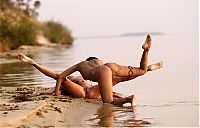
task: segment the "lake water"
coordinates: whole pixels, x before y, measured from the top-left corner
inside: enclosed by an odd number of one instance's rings
[[[127,95],[135,95],[137,99],[137,109],[135,113],[129,111],[130,107],[116,108],[109,108],[106,110],[115,110],[105,116],[110,126],[133,126],[135,120],[143,120],[152,123],[146,126],[175,127],[199,127],[199,79],[198,36],[198,0],[169,0],[163,1],[157,0],[145,1],[147,0],[105,1],[80,1],[82,0],[70,1],[60,0],[60,2],[52,1],[43,1],[40,12],[40,19],[44,20],[48,19],[54,19],[61,21],[74,30],[76,35],[83,36],[93,36],[100,35],[100,38],[82,38],[75,40],[74,45],[69,48],[60,47],[54,48],[40,48],[36,51],[26,51],[25,53],[41,64],[57,72],[61,72],[70,66],[85,59],[90,56],[95,56],[107,62],[114,62],[123,65],[139,66],[142,53],[142,45],[146,37],[144,34],[133,34],[135,32],[159,32],[163,34],[159,35],[153,35],[153,43],[149,53],[149,65],[162,60],[164,64],[163,69],[147,73],[145,75],[133,80],[119,84],[114,87],[114,91]],[[15,86],[28,85],[50,87],[55,86],[55,81],[45,76],[29,65],[22,63],[14,59],[1,59],[0,69],[0,86]],[[86,121],[86,126],[101,126],[105,120],[96,118],[94,114],[93,119]],[[130,32],[133,36],[114,36],[117,35],[122,35]],[[60,8],[58,9],[52,9],[50,14],[48,8]],[[114,35],[112,38],[105,35]],[[63,16],[63,9],[65,13]],[[79,75],[77,72],[75,75]]]
[[[163,34],[165,35],[153,35],[153,43],[149,55],[149,64],[157,62],[161,60],[165,63],[162,69],[151,72],[149,72],[143,76],[127,82],[121,83],[115,86],[113,90],[126,95],[135,95],[137,99],[137,109],[135,113],[127,111],[127,107],[122,108],[118,108],[113,117],[116,120],[112,123],[112,126],[132,126],[133,119],[144,120],[150,122],[152,126],[198,126],[199,117],[198,116],[199,112],[198,85],[198,49],[194,39],[190,37],[184,37],[183,41],[182,36]],[[73,46],[69,48],[60,47],[54,48],[40,48],[36,51],[26,51],[25,53],[41,64],[57,72],[61,72],[70,66],[85,59],[89,56],[96,56],[106,62],[115,62],[124,65],[138,66],[141,58],[142,50],[141,46],[145,40],[146,36],[134,36],[132,37],[99,38],[87,39],[80,39],[75,41]],[[7,63],[1,63],[1,72],[0,76],[1,82],[1,86],[18,86],[25,85],[29,86],[32,85],[48,87],[55,86],[55,81],[52,79],[45,76],[29,65],[22,63],[15,59],[5,60],[2,59],[1,62],[9,62]],[[92,126],[101,126],[99,123],[99,118],[88,123]],[[75,73],[74,75],[79,75],[79,73]],[[176,46],[172,44],[177,43]],[[192,42],[194,43],[187,43]]]

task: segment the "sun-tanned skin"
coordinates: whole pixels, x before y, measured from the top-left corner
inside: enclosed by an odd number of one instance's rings
[[[66,91],[73,96],[79,98],[86,98],[93,99],[100,98],[99,86],[97,85],[92,86],[89,82],[85,80],[80,76],[68,76],[65,82],[63,82],[63,86],[65,90]],[[31,65],[38,69],[41,72],[45,75],[46,75],[56,80],[59,74],[48,69],[48,68],[37,63],[30,58],[26,56],[23,54],[19,54],[18,57],[18,59]],[[51,94],[54,92],[55,88],[56,87],[51,87],[53,88],[48,88],[48,89],[37,92],[35,92],[32,94],[29,95],[31,96],[35,96],[43,94]],[[132,96],[124,98],[126,99],[126,103],[132,103],[134,98],[133,96]],[[120,98],[124,97],[123,95],[119,93],[113,92],[113,97]],[[113,84],[117,84],[119,81],[117,77],[113,79]],[[84,88],[88,88],[87,96],[84,89]],[[61,92],[62,91],[59,91],[59,95]]]
[[[87,98],[94,99],[99,98],[100,94],[98,85],[96,85],[92,86],[88,81],[83,79],[82,76],[68,76],[65,82],[63,82],[63,87],[66,88],[66,92],[67,91],[73,96],[79,98]],[[35,62],[35,61],[28,57],[23,54],[20,53],[18,56],[18,59],[35,67],[36,68],[45,75],[50,77],[56,80],[57,80],[59,74],[53,71],[52,71],[46,67]],[[39,92],[35,93],[35,95],[42,94],[52,94],[54,92],[55,88],[56,87],[53,87],[46,90]],[[113,96],[116,97],[122,97],[122,94],[121,94],[114,92],[113,91]],[[89,88],[87,96],[86,97],[85,92],[84,88]],[[117,83],[117,79],[112,79],[114,80],[113,83]]]
[[[114,84],[113,83],[113,79],[114,77],[118,77],[122,80],[120,81],[125,81],[133,79],[139,76],[143,75],[148,71],[148,66],[147,67],[148,61],[148,53],[151,46],[152,40],[151,36],[149,35],[148,35],[145,42],[142,47],[144,49],[141,60],[140,65],[140,67],[124,66],[119,65],[114,63],[105,63],[104,65],[103,61],[102,61],[98,59],[94,59],[89,61],[83,61],[79,63],[74,65],[63,72],[59,75],[57,81],[55,89],[55,94],[59,96],[59,92],[61,85],[61,84],[65,79],[67,76],[77,71],[79,71],[82,76],[85,80],[90,80],[98,83],[101,96],[102,99],[104,103],[111,103],[115,105],[117,104],[121,104],[127,100],[123,99],[120,99],[113,101],[112,89]],[[162,66],[157,67],[153,66],[154,67],[149,66],[152,68],[149,68],[151,70],[153,70],[153,68],[161,68]],[[161,62],[160,65],[162,65]]]
[[[66,91],[67,90],[72,96],[76,97],[85,98],[98,98],[100,95],[100,91],[102,90],[104,94],[105,90],[101,89],[103,87],[98,85],[92,86],[85,80],[81,77],[77,77],[67,76],[69,77],[65,78],[63,83],[62,84]],[[22,54],[19,54],[18,57],[21,61],[25,62],[32,65],[44,74],[55,79],[55,80],[59,80],[58,79],[59,74],[50,70],[47,68],[35,62],[30,58]],[[128,78],[126,74],[125,78],[124,76],[115,76],[113,75],[111,81],[112,79],[112,86],[113,86],[118,83],[121,82],[133,79],[137,77],[137,73],[135,76],[128,76]],[[135,97],[133,96],[128,96],[130,97],[122,98],[116,101],[112,101],[113,104],[117,105],[121,105],[128,102],[135,104]],[[94,69],[100,66],[103,66],[103,62],[97,59],[93,60],[87,61],[86,62],[91,62],[87,65],[92,69]],[[156,70],[162,67],[162,62],[158,62],[160,63],[153,64],[147,67],[147,71],[151,71]],[[116,72],[114,69],[116,69],[117,66],[117,71],[118,69],[121,73],[121,68],[123,68],[123,67],[113,63],[108,63],[104,65],[112,68],[112,70]],[[150,47],[150,42],[147,40],[143,46],[143,49],[147,49],[151,48]],[[133,71],[134,68],[130,66],[126,67],[124,65],[124,67],[129,69],[128,74],[127,72],[128,75],[132,75]],[[84,68],[85,62],[86,61],[82,61],[84,62],[79,63],[79,69],[80,69]],[[41,93],[52,93],[54,88],[52,88],[48,90],[45,90]],[[112,95],[112,96],[121,97],[121,95],[113,92]],[[82,76],[83,74],[86,79],[90,78],[90,76],[88,77],[87,73],[82,73]],[[88,89],[86,95],[85,87],[89,88]],[[140,66],[141,68],[142,64],[143,57],[142,58]],[[57,95],[61,94],[60,93],[60,91],[58,91]],[[144,51],[143,55],[145,57],[144,53],[145,53],[145,50]],[[85,71],[80,71],[83,72],[87,72]],[[95,80],[93,79],[93,81],[97,81]]]

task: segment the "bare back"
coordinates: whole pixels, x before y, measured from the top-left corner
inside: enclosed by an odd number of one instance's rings
[[[93,70],[97,68],[98,67],[103,65],[103,61],[96,59],[88,61],[83,61],[78,64],[77,63],[78,70],[81,74],[85,80],[91,80],[95,81],[93,77],[94,73],[93,75]]]

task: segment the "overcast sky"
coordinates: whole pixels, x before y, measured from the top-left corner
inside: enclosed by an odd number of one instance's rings
[[[59,21],[68,26],[72,31],[74,36],[84,36],[107,35],[120,34],[130,32],[157,31],[160,32],[176,32],[171,28],[175,28],[183,31],[184,33],[187,29],[191,30],[198,26],[198,0],[42,0],[41,2],[42,4],[39,10],[39,19],[43,21],[48,20],[54,19],[55,21]]]

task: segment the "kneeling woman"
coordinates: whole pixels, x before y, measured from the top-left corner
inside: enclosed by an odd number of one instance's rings
[[[99,85],[94,85],[90,84],[87,80],[84,80],[82,76],[68,76],[62,84],[62,89],[61,87],[60,93],[63,95],[70,95],[77,98],[82,98],[95,99],[100,98],[100,96]],[[35,62],[35,61],[28,57],[23,54],[19,54],[17,58],[23,62],[24,62],[33,66],[45,75],[57,80],[59,74],[55,72],[50,70],[46,67]],[[54,93],[55,87],[54,87],[32,94],[32,96],[36,95],[45,94],[50,94]],[[134,99],[135,100],[134,96],[130,96],[123,99],[121,106],[123,103],[132,103]],[[118,83],[126,80],[119,77],[114,77],[113,80],[113,86]],[[121,94],[114,92],[113,91],[113,96],[116,97],[121,98],[123,97],[122,94]]]

